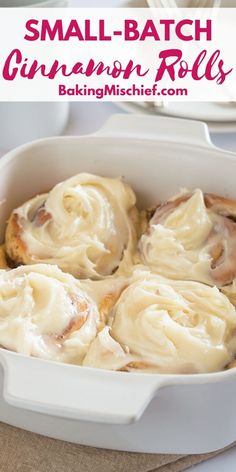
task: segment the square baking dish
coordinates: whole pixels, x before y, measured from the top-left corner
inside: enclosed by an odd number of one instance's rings
[[[173,375],[114,372],[57,363],[29,357],[0,349],[0,421],[51,437],[91,446],[137,452],[186,454],[211,452],[230,444],[236,439],[236,421],[233,411],[236,393],[236,369],[211,374]],[[219,193],[236,199],[236,156],[231,153],[215,148],[210,140],[207,128],[203,123],[185,120],[134,115],[114,115],[98,133],[90,136],[50,138],[27,144],[10,152],[0,160],[0,199],[5,203],[0,206],[1,236],[3,240],[6,221],[12,209],[38,193],[45,192],[58,182],[82,171],[113,177],[123,176],[134,189],[138,196],[138,205],[143,208],[177,193],[180,187],[192,188],[199,187],[204,191]]]

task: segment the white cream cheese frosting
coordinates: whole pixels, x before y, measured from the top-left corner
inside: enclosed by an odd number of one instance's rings
[[[218,288],[205,285],[197,282],[184,281],[171,281],[147,272],[140,271],[134,277],[128,288],[124,290],[112,311],[111,328],[99,334],[91,346],[85,359],[85,364],[105,368],[136,370],[165,373],[204,373],[217,371],[223,369],[232,359],[236,351],[236,314],[235,309],[226,296],[221,293]]]
[[[178,197],[175,197],[157,210],[150,222],[147,232],[143,234],[139,242],[139,253],[142,262],[154,271],[165,277],[176,279],[194,280],[213,285],[221,286],[229,283],[236,272],[235,250],[236,246],[236,224],[225,216],[216,212],[211,208],[207,208],[204,199],[204,193],[198,189],[191,194],[184,193]],[[179,204],[175,204],[179,197]]]
[[[99,314],[96,304],[81,287],[79,282],[72,276],[64,273],[55,266],[43,264],[24,266],[8,271],[0,270],[0,345],[4,348],[28,355],[57,361],[80,364],[97,333],[100,320]]]
[[[138,244],[137,257],[133,258],[137,247],[136,229],[137,213],[135,206],[136,199],[132,190],[119,179],[109,179],[87,174],[79,174],[54,187],[49,193],[38,196],[27,202],[15,211],[27,258],[27,265],[8,271],[0,269],[0,346],[18,352],[46,359],[105,369],[179,374],[206,373],[222,370],[232,362],[236,354],[236,280],[233,276],[236,272],[236,203],[211,194],[204,194],[199,188],[193,192],[184,192],[157,208]],[[101,324],[108,323],[100,332]],[[76,280],[73,275],[85,280]]]
[[[131,188],[120,179],[105,178],[85,173],[81,173],[57,185],[47,194],[38,196],[27,202],[14,212],[19,217],[18,222],[21,228],[21,237],[26,249],[28,264],[37,262],[56,264],[63,270],[81,278],[92,278],[96,279],[113,273],[119,266],[121,261],[132,251],[136,241],[135,225],[134,221],[136,214],[135,206],[136,198]]]
[[[83,366],[96,368],[100,368],[110,370],[119,370],[125,367],[126,365],[135,360],[135,357],[130,355],[128,351],[123,348],[119,343],[114,340],[110,334],[110,328],[106,326],[100,331],[95,339],[92,343],[85,357],[83,362]]]

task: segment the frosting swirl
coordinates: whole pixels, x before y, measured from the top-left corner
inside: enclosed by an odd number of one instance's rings
[[[59,361],[80,364],[85,356],[90,344],[96,335],[100,319],[96,304],[81,287],[78,281],[69,274],[65,274],[55,266],[39,264],[30,266],[24,266],[8,271],[0,270],[0,345],[10,350],[37,357]]]
[[[131,188],[119,179],[104,178],[89,174],[81,173],[57,185],[47,194],[38,196],[29,201],[13,212],[13,217],[17,218],[17,222],[20,232],[20,237],[24,244],[24,250],[17,262],[22,262],[27,264],[36,262],[56,264],[63,270],[81,278],[99,278],[113,273],[119,266],[121,261],[128,257],[135,244],[135,227],[134,220],[136,215],[135,204],[136,198]],[[8,229],[6,237],[9,256],[16,260],[12,240],[12,232]]]
[[[85,364],[103,368],[126,368],[126,370],[136,370],[165,373],[203,373],[221,370],[231,361],[236,351],[236,313],[234,307],[227,298],[215,287],[210,287],[200,283],[187,281],[186,282],[168,281],[148,272],[141,272],[135,275],[128,288],[124,290],[112,311],[112,315],[110,332],[101,333],[92,344],[85,359]]]
[[[192,193],[183,193],[157,208],[155,213],[149,224],[147,232],[142,236],[139,242],[140,259],[154,271],[168,278],[200,281],[212,285],[222,286],[230,283],[236,276],[236,224],[230,217],[232,211],[236,215],[236,206],[235,202],[210,194],[205,194],[199,188]]]

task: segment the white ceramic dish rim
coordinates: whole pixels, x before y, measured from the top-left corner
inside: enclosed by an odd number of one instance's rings
[[[208,374],[193,374],[183,375],[116,372],[58,363],[30,357],[0,348],[0,364],[4,370],[4,400],[14,406],[62,417],[97,422],[120,424],[126,424],[138,420],[152,399],[161,388],[177,385],[183,385],[225,382],[230,380],[236,376],[236,370],[232,369]],[[213,159],[236,159],[236,155],[231,152],[222,150],[214,146],[211,142],[206,124],[199,122],[166,117],[154,117],[139,115],[132,115],[132,126],[130,126],[130,115],[114,115],[99,132],[91,136],[47,138],[23,145],[11,151],[0,160],[0,169],[16,158],[24,151],[44,143],[52,144],[61,141],[91,139],[110,139],[114,138],[143,140],[143,130],[146,129],[146,139],[161,142],[162,131],[171,123],[176,130],[175,136],[169,136],[168,144],[180,144],[186,146],[208,149],[216,152]],[[93,397],[88,395],[89,390],[97,388],[97,379],[100,383],[107,384],[109,388],[102,388],[103,402],[94,406]],[[64,380],[70,383],[70,396],[66,395],[60,388],[62,375]],[[47,383],[44,387],[44,391],[39,393],[39,386],[46,373]],[[84,402],[80,394],[80,401],[78,406],[78,391],[84,393]],[[128,394],[123,402],[124,389],[127,389]],[[153,132],[158,130],[158,135],[156,139],[153,138]],[[52,390],[57,392],[57,398],[52,397]],[[185,133],[187,125],[190,133]],[[31,383],[28,381],[29,370]],[[21,379],[19,386],[18,372]]]

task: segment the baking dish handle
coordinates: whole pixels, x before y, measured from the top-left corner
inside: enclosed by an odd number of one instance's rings
[[[4,370],[4,400],[9,404],[15,407],[55,416],[96,422],[118,424],[127,424],[138,420],[156,393],[163,385],[163,380],[159,375],[149,376],[143,382],[143,375],[138,374],[130,375],[124,372],[119,373],[49,362],[25,356],[0,349],[0,362]]]
[[[113,114],[98,132],[93,136],[110,137],[133,137],[137,138],[171,142],[195,145],[206,147],[215,147],[211,141],[207,125],[203,122],[176,118],[144,115],[126,114]]]

